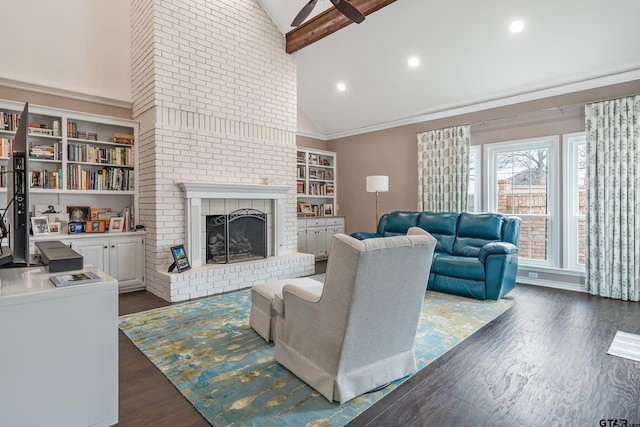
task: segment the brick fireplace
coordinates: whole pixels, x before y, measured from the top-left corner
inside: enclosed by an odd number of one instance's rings
[[[296,66],[294,57],[285,53],[285,38],[255,0],[239,0],[232,2],[213,2],[206,0],[133,0],[131,4],[133,118],[140,123],[138,183],[139,201],[139,223],[145,226],[145,281],[147,290],[171,302],[204,296],[250,286],[258,280],[297,277],[313,273],[313,255],[297,253],[296,197],[295,190],[297,113],[296,96]],[[222,265],[205,264],[202,207],[223,204],[226,210],[209,213],[227,213],[245,203],[265,205],[271,227],[268,242],[270,252],[265,259]],[[166,272],[171,260],[169,247],[184,243],[193,265],[192,269],[179,274]],[[205,187],[216,194],[194,196]],[[266,189],[268,193],[248,197],[253,191]],[[247,17],[238,22],[237,16]]]

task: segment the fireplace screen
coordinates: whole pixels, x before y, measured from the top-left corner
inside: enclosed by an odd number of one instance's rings
[[[267,214],[253,209],[240,209],[225,215],[206,215],[206,263],[230,263],[263,258],[267,258]]]

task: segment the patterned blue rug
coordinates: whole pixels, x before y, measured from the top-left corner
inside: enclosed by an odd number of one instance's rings
[[[119,317],[119,327],[213,426],[341,426],[346,424],[408,378],[395,381],[382,390],[360,396],[342,405],[330,402],[273,360],[274,347],[263,340],[249,327],[250,289],[240,291]],[[481,301],[428,291],[426,295],[414,348],[419,370],[424,367],[512,306],[511,300]]]

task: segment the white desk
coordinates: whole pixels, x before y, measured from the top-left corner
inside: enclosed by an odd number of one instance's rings
[[[46,267],[0,269],[0,426],[109,426],[118,423],[118,281],[92,266],[87,266],[83,271],[91,271],[103,278],[102,282],[57,288],[50,282]]]

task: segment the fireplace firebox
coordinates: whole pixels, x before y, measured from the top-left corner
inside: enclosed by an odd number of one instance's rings
[[[231,263],[263,258],[267,258],[267,214],[255,209],[239,209],[228,214],[218,215],[207,215],[205,219],[206,223],[206,262],[213,264]]]

